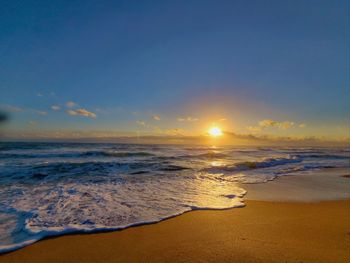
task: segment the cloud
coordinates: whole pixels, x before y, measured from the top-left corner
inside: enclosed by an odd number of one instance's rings
[[[72,116],[79,116],[77,115],[91,118],[96,118],[97,116],[96,114],[85,109],[81,108],[82,109],[72,110],[68,110],[67,113]]]
[[[270,119],[265,119],[258,122],[258,126],[249,126],[245,129],[253,133],[257,133],[262,131],[267,128],[276,128],[282,130],[291,129],[289,128],[297,127],[302,128],[306,127],[306,124],[304,123],[297,124],[297,123],[290,121],[278,121]]]
[[[226,118],[222,118],[217,120],[218,122],[222,122],[228,120]]]
[[[269,119],[265,119],[259,122],[259,126],[263,128],[274,127],[281,129],[288,129],[294,126],[295,124],[294,122],[286,121],[282,122],[276,121]]]
[[[272,127],[277,125],[275,124],[279,123],[270,119],[265,119],[259,122],[259,126],[266,128],[267,127]]]
[[[44,96],[40,93],[37,93],[38,98],[39,97],[43,97]]]
[[[181,135],[179,136],[183,136],[185,132],[183,129],[175,128],[173,129],[169,129],[162,132],[166,135],[177,136]]]
[[[288,129],[294,127],[295,123],[294,122],[287,121],[279,123],[278,127],[281,129]]]
[[[66,104],[66,105],[68,108],[72,108],[77,105],[76,103],[72,101],[68,101]]]
[[[23,109],[19,107],[14,106],[6,104],[4,105],[2,105],[2,107],[5,111],[14,112],[21,112]]]
[[[179,122],[195,122],[199,120],[198,118],[194,118],[190,116],[186,117],[178,117],[177,120]]]
[[[47,112],[45,111],[34,110],[35,113],[42,116],[46,116],[47,114]]]
[[[225,135],[230,138],[235,140],[235,143],[242,143],[245,145],[251,144],[260,145],[280,145],[287,146],[285,145],[294,146],[304,146],[309,145],[320,146],[343,145],[350,142],[350,137],[345,138],[340,140],[336,140],[322,136],[280,136],[268,135],[246,134],[242,134],[231,132],[225,132]]]
[[[253,126],[250,126],[246,127],[247,130],[253,133],[257,133],[261,131],[261,127]]]
[[[141,126],[146,126],[146,123],[144,121],[138,120],[137,119],[136,123]]]
[[[157,121],[160,121],[161,119],[159,115],[153,115],[152,118]]]
[[[53,106],[52,104],[51,109],[56,111],[60,110],[60,106],[54,105]]]

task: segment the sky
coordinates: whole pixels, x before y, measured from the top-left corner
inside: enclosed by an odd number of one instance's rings
[[[213,125],[218,126],[227,134],[243,136],[285,138],[314,138],[332,140],[348,140],[350,136],[349,39],[349,1],[336,0],[332,1],[295,0],[277,1],[216,1],[86,1],[29,1],[4,0],[0,12],[0,109],[8,115],[8,121],[2,122],[0,130],[3,138],[59,138],[142,136],[202,136]]]

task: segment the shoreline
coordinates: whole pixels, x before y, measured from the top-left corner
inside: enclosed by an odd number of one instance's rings
[[[340,223],[343,234],[347,237],[347,241],[340,242],[337,246],[350,245],[350,223],[347,224],[343,221],[350,217],[350,194],[344,195],[350,187],[348,179],[349,169],[325,169],[319,172],[304,175],[286,176],[280,177],[270,182],[258,184],[245,184],[241,186],[249,192],[244,198],[245,207],[241,207],[222,209],[217,209],[192,210],[157,221],[127,227],[115,230],[106,230],[87,232],[70,232],[46,237],[27,246],[0,254],[0,262],[72,262],[71,257],[83,257],[85,262],[107,262],[111,261],[124,262],[143,262],[137,252],[131,250],[127,253],[118,250],[118,255],[111,251],[112,247],[125,245],[120,243],[119,238],[128,239],[128,233],[132,232],[134,236],[145,228],[151,231],[143,242],[151,242],[152,238],[157,238],[157,230],[164,228],[163,225],[174,224],[179,232],[187,228],[188,220],[193,223],[197,221],[203,221],[203,217],[219,217],[221,221],[226,221],[225,217],[232,217],[233,222],[226,222],[226,230],[218,235],[226,236],[229,232],[236,241],[238,228],[250,223],[250,229],[246,229],[247,233],[258,233],[261,222],[253,220],[264,215],[263,221],[267,218],[279,221],[285,220],[287,214],[292,218],[303,210],[305,215],[303,225],[308,225],[307,230],[318,226],[318,221],[327,218],[332,219],[323,226],[329,229],[339,228]],[[84,248],[71,254],[67,252],[66,240],[76,244],[92,246],[88,254],[92,253],[96,259],[91,260],[83,254]],[[326,255],[322,258],[315,261],[304,252],[302,254],[296,252],[294,260],[300,255],[306,256],[301,262],[330,262]],[[223,261],[227,258],[234,259],[232,253],[228,251],[221,255],[220,248],[213,248],[212,252],[221,256]],[[266,252],[253,256],[269,262],[279,262],[286,259],[280,258],[280,261],[273,261],[275,258],[266,258]],[[167,253],[161,256],[153,255],[153,247],[145,254],[151,253],[152,257],[160,257],[159,262],[166,262]],[[344,216],[336,217],[337,223],[331,213],[333,206],[337,207],[337,213]],[[239,262],[257,262],[249,260],[250,253],[243,258],[235,259]],[[202,245],[200,240],[205,240],[206,235],[192,242],[204,247],[205,241]],[[338,190],[337,195],[324,196],[326,188],[330,192]],[[106,261],[98,258],[96,254],[105,254],[110,256]],[[280,253],[285,254],[284,247],[273,248]],[[98,250],[94,251],[94,247],[100,242],[105,243],[103,247],[99,246]],[[205,223],[200,226],[196,226],[200,232],[207,227]],[[104,242],[103,236],[110,237],[117,239]],[[281,215],[276,214],[272,207],[278,210],[285,210]],[[191,229],[182,233],[190,239]],[[122,255],[133,260],[116,260]],[[237,253],[249,249],[249,247],[239,247]],[[350,261],[350,248],[347,252],[344,248],[340,253],[348,252],[349,258],[345,259]],[[286,223],[281,230],[290,228],[292,226]],[[275,231],[273,225],[267,225],[271,232]],[[128,241],[128,248],[136,245],[132,242]],[[300,226],[295,226],[293,232],[299,231]],[[204,262],[215,258],[203,257]],[[173,243],[172,237],[163,241]],[[303,191],[305,187],[311,188],[316,190]],[[231,246],[225,239],[224,243],[227,248]],[[324,210],[320,218],[317,210]],[[172,227],[168,231],[170,235],[174,235]],[[188,258],[189,262],[196,262],[195,258]],[[329,241],[323,239],[322,244],[326,245]],[[343,262],[344,255],[339,258],[339,262]],[[34,261],[29,260],[32,256],[36,257]],[[315,187],[315,178],[319,184]],[[300,198],[296,198],[295,193],[299,194]],[[282,238],[277,236],[278,243]],[[299,246],[294,243],[291,247]],[[157,244],[161,248],[164,244]],[[216,226],[211,225],[214,231]],[[322,235],[317,234],[321,240]],[[277,243],[271,239],[269,242]],[[42,253],[43,248],[47,253]],[[250,217],[244,217],[247,213]],[[172,249],[178,250],[177,246]],[[298,239],[298,236],[291,239]],[[266,246],[261,242],[262,247]],[[304,207],[309,207],[310,211]],[[315,218],[310,220],[310,216]],[[300,238],[299,242],[304,241]],[[206,250],[211,248],[207,246]],[[138,241],[137,237],[134,241]]]
[[[19,250],[0,255],[0,262],[142,262],[146,261],[155,262],[198,262],[202,261],[213,262],[217,260],[224,262],[346,262],[350,259],[349,247],[350,223],[347,219],[350,215],[350,200],[332,201],[325,201],[312,203],[257,201],[247,200],[245,208],[221,210],[203,210],[191,211],[175,217],[157,223],[132,227],[118,231],[100,233],[72,234],[47,238]]]
[[[325,201],[348,200],[350,199],[350,182],[349,180],[350,168],[326,168],[324,169],[318,170],[302,174],[291,174],[278,177],[271,181],[265,183],[255,184],[239,184],[239,186],[245,189],[248,193],[244,196],[244,200],[276,201],[289,202],[316,202]]]

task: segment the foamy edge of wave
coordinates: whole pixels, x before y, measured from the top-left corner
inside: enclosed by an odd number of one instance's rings
[[[247,191],[242,188],[243,192],[238,195],[234,196],[238,198],[235,205],[230,206],[226,207],[207,207],[187,206],[188,209],[184,209],[183,211],[155,220],[146,221],[133,223],[131,224],[118,226],[108,227],[102,226],[98,226],[92,229],[83,228],[77,224],[76,227],[70,227],[60,228],[60,230],[43,230],[36,232],[31,229],[25,224],[25,230],[37,237],[35,238],[11,245],[4,245],[0,246],[0,254],[12,252],[22,248],[49,237],[61,236],[70,234],[74,234],[85,233],[85,234],[118,231],[131,227],[153,224],[185,214],[185,213],[197,210],[224,210],[236,208],[240,208],[245,207],[245,204],[243,198]],[[231,198],[230,196],[226,198]]]

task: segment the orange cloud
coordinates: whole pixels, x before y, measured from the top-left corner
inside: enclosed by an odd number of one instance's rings
[[[265,119],[259,122],[259,126],[263,128],[274,127],[281,129],[288,129],[294,126],[295,124],[294,122],[286,121],[282,122],[276,121],[269,119]]]
[[[52,104],[51,109],[56,111],[60,110],[60,106],[54,105],[53,106]]]
[[[160,121],[161,119],[159,115],[153,115],[152,118],[157,121]]]
[[[68,110],[67,113],[72,116],[76,116],[78,115],[91,118],[96,118],[97,116],[96,114],[85,109],[81,108],[82,109],[72,110]]]

